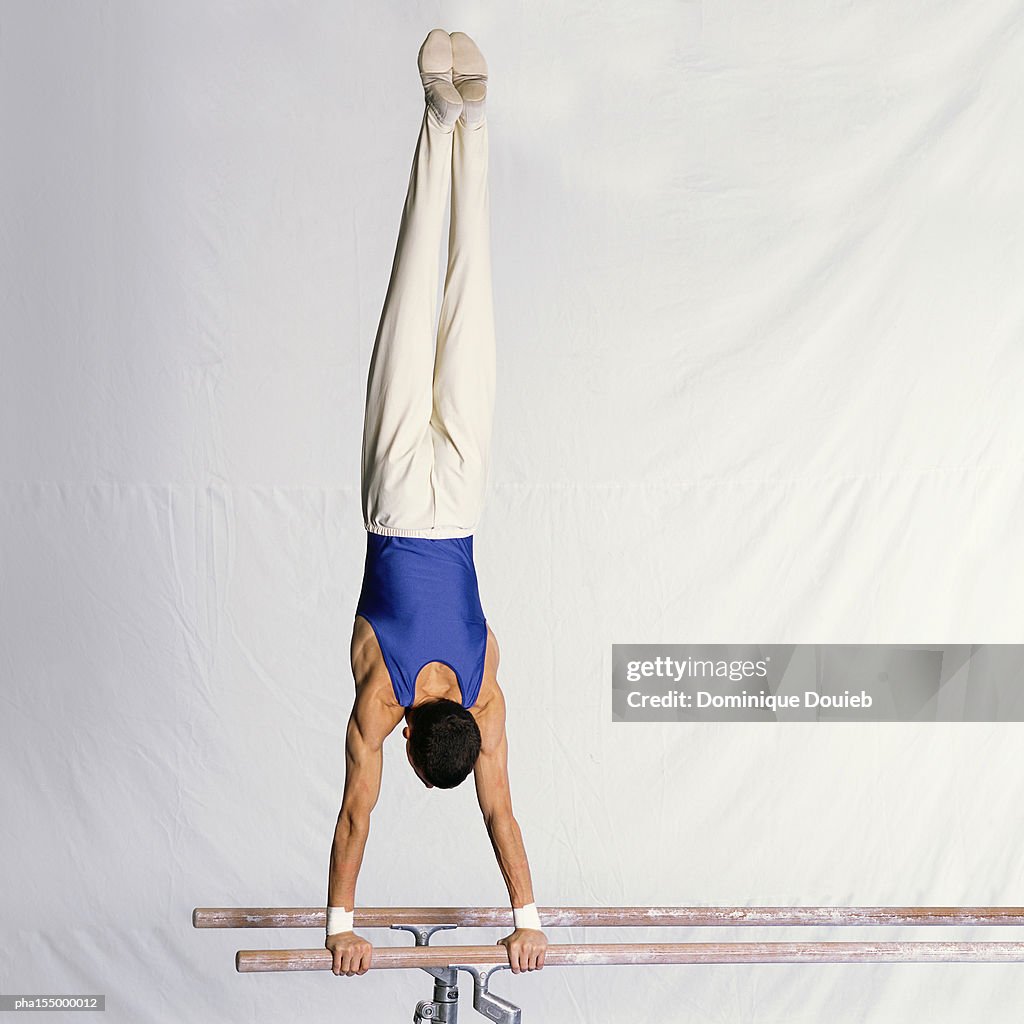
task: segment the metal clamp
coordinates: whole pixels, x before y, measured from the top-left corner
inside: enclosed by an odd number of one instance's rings
[[[435,978],[432,999],[420,1001],[416,1006],[413,1018],[414,1024],[425,1024],[425,1022],[437,1022],[437,1024],[457,1024],[458,1003],[459,991],[457,985],[457,972],[451,968],[423,968]]]

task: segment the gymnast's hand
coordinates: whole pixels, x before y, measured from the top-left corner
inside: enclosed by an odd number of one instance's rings
[[[365,974],[371,965],[372,949],[371,943],[350,930],[349,932],[340,932],[327,936],[324,946],[333,953],[332,971],[338,977],[343,973],[348,976]]]
[[[526,928],[518,928],[510,935],[497,942],[507,948],[511,969],[513,973],[543,969],[547,939],[543,931]]]

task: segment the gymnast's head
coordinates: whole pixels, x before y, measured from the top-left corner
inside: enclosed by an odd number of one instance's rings
[[[407,726],[403,729],[409,762],[416,774],[427,787],[449,789],[460,785],[472,771],[480,751],[481,738],[478,726],[472,714],[460,704],[441,697],[406,709]]]

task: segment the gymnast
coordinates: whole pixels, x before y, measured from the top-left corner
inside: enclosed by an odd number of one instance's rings
[[[487,123],[485,113],[487,65],[475,42],[463,33],[433,29],[417,54],[425,102],[391,274],[369,368],[362,442],[361,493],[367,548],[351,643],[355,696],[346,736],[346,777],[330,858],[326,948],[332,952],[334,975],[362,975],[371,967],[372,945],[352,930],[356,882],[381,781],[383,741],[403,719],[408,762],[426,788],[453,788],[473,773],[480,810],[513,906],[514,931],[503,939],[513,973],[542,969],[547,942],[536,910],[529,867],[520,829],[513,815],[508,778],[504,698],[496,677],[500,651],[482,610],[473,556],[473,535],[483,507],[495,396],[495,343],[490,260]],[[435,340],[434,324],[443,218],[451,190],[447,272]]]

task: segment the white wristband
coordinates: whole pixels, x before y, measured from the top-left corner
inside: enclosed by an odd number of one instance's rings
[[[529,929],[542,930],[541,922],[535,904],[532,903],[520,908],[513,908],[514,924],[516,928],[525,928]]]
[[[326,932],[328,936],[342,932],[348,932],[353,930],[354,916],[354,910],[346,910],[341,907],[327,907]]]

